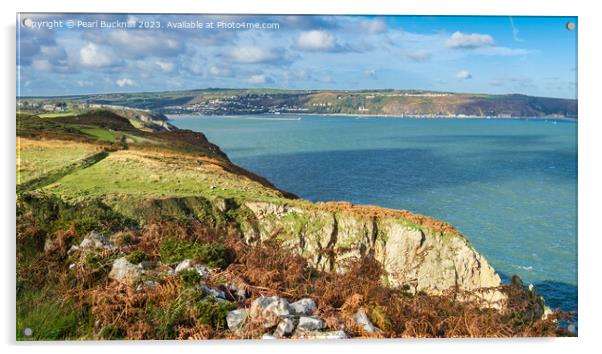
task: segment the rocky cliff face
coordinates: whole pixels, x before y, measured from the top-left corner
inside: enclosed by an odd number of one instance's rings
[[[308,203],[293,205],[249,201],[240,207],[248,210],[245,217],[239,220],[244,238],[251,243],[271,237],[282,239],[293,246],[315,266],[319,269],[337,271],[345,268],[345,258],[370,255],[381,262],[389,275],[386,281],[393,286],[402,286],[412,293],[423,292],[436,295],[450,289],[474,290],[501,286],[500,277],[488,263],[470,244],[466,238],[445,223],[406,212],[371,207],[353,206],[347,203],[312,204]],[[485,299],[496,302],[504,299],[501,293],[493,291],[486,294]],[[413,223],[408,216],[425,219],[436,223],[430,226]]]

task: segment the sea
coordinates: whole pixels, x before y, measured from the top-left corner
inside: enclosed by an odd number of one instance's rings
[[[549,306],[567,311],[577,311],[577,121],[535,119],[434,119],[304,115],[298,116],[273,115],[239,116],[179,116],[169,117],[177,127],[202,132],[225,152],[233,162],[266,178],[280,188],[312,201],[349,201],[355,204],[368,204],[410,211],[438,218],[452,224],[461,231],[507,283],[515,273],[527,284],[533,284]]]

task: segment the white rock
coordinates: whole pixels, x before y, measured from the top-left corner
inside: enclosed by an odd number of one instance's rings
[[[376,328],[372,323],[368,317],[363,307],[360,307],[354,316],[354,321],[359,324],[362,325],[364,330],[369,333],[373,333],[376,332]]]
[[[226,321],[229,329],[231,330],[236,331],[240,330],[246,319],[248,314],[246,309],[238,309],[228,312],[228,313],[226,317]]]
[[[315,317],[303,316],[299,318],[299,323],[297,328],[300,330],[313,331],[319,330],[323,329],[325,324],[323,320]]]
[[[190,259],[186,259],[182,261],[176,266],[175,271],[176,274],[179,273],[184,270],[188,269],[192,267],[192,262]]]
[[[113,263],[112,268],[109,274],[109,278],[131,285],[135,284],[140,278],[142,274],[142,269],[136,265],[129,262],[125,257],[117,258]]]
[[[226,295],[224,291],[217,289],[209,287],[203,284],[199,288],[201,291],[207,295],[212,296],[217,299],[226,299]]]
[[[261,338],[263,340],[274,340],[279,339],[275,336],[267,333],[265,334],[263,334]]]
[[[283,318],[279,323],[274,333],[274,336],[278,337],[282,337],[287,336],[293,333],[295,326],[294,322],[292,318]]]
[[[313,299],[309,298],[304,298],[290,304],[291,311],[294,315],[301,316],[308,316],[313,314],[317,307]]]
[[[290,307],[287,300],[276,296],[271,297],[260,297],[253,301],[250,310],[251,317],[256,318],[260,318],[266,328],[269,328],[277,325],[282,317],[289,316],[290,314]]]
[[[115,246],[110,242],[101,234],[95,231],[91,231],[89,235],[84,238],[78,247],[84,250],[98,249],[102,248],[111,249]]]

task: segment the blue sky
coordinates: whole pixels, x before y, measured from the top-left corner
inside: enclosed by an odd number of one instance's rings
[[[516,93],[552,97],[576,98],[577,30],[566,30],[567,22],[578,23],[575,17],[517,17],[341,16],[242,16],[103,14],[21,14],[17,21],[18,51],[18,92],[21,96],[178,90],[213,87],[230,88],[265,87],[295,89],[416,89],[484,93]],[[199,23],[263,23],[276,29],[173,28],[184,21]],[[159,24],[161,28],[86,28],[76,23],[108,21],[120,21],[134,26]],[[67,26],[70,20],[75,21],[74,29]],[[63,21],[61,27],[48,21]]]

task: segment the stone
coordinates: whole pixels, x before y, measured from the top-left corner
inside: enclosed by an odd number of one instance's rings
[[[372,323],[368,317],[363,307],[360,307],[356,313],[353,318],[354,321],[359,324],[362,325],[364,330],[369,333],[374,333],[376,332],[376,328]]]
[[[154,289],[158,287],[159,285],[159,283],[155,281],[149,280],[147,280],[140,284],[136,287],[136,291],[142,291],[148,289]]]
[[[207,295],[212,296],[217,299],[226,299],[226,295],[224,291],[214,288],[209,287],[203,284],[199,288],[203,293]]]
[[[186,259],[182,261],[176,266],[175,271],[176,274],[179,273],[184,270],[188,269],[192,267],[192,262],[190,259]]]
[[[283,337],[288,336],[292,334],[295,328],[295,324],[293,319],[291,318],[283,318],[278,324],[274,333],[274,336],[279,337]]]
[[[265,328],[273,327],[277,325],[282,317],[290,316],[290,307],[287,300],[276,296],[268,297],[263,297],[263,296],[253,301],[250,310],[251,317],[261,319]]]
[[[263,334],[261,338],[263,340],[274,340],[278,339],[277,337],[271,334],[267,333],[265,334]]]
[[[317,307],[313,299],[309,298],[304,298],[290,304],[292,314],[299,316],[309,316],[313,314]]]
[[[248,315],[248,311],[245,309],[238,309],[236,310],[230,311],[226,316],[226,320],[228,328],[233,331],[239,331],[242,327]]]
[[[341,330],[336,331],[327,331],[323,332],[319,331],[296,331],[292,338],[299,339],[318,339],[316,340],[325,339],[344,339],[348,338],[345,332]]]
[[[143,272],[140,267],[129,262],[125,257],[117,258],[113,263],[112,268],[109,274],[109,278],[130,285],[132,285],[139,281],[141,276]]]
[[[110,249],[114,248],[114,245],[110,242],[101,234],[95,231],[91,231],[90,234],[83,239],[79,246],[80,249],[85,250],[90,250],[103,248]]]
[[[230,292],[235,299],[239,301],[241,301],[245,300],[247,296],[246,291],[246,289],[242,286],[238,284],[228,284],[227,287]]]
[[[325,324],[323,320],[316,317],[303,316],[299,318],[299,322],[297,327],[299,330],[312,331],[320,330],[324,328]]]

